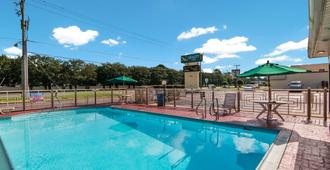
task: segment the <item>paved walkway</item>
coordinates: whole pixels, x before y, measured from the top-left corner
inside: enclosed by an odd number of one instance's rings
[[[297,117],[284,115],[286,122],[276,121],[269,125],[263,120],[259,120],[255,118],[258,113],[247,112],[245,113],[241,112],[228,116],[220,117],[219,122],[226,122],[268,128],[282,129],[291,131],[291,135],[280,164],[278,168],[283,170],[292,169],[314,169],[323,170],[330,169],[330,136],[329,121],[325,125],[322,119],[312,118],[311,123],[306,123],[306,117]],[[161,108],[152,106],[138,105],[119,105],[115,107],[153,112],[164,114],[180,116],[198,119],[201,119],[201,115],[196,115],[196,112],[183,108]],[[214,120],[214,118],[208,114],[206,119],[210,120]]]

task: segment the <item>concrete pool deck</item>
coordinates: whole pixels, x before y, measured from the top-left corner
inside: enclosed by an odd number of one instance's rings
[[[324,123],[322,119],[314,118],[313,117],[311,123],[306,123],[306,117],[300,117],[296,116],[284,115],[285,122],[279,121],[275,121],[268,125],[264,120],[255,119],[258,113],[250,112],[241,112],[234,114],[220,117],[219,122],[224,122],[245,125],[282,130],[281,131],[279,136],[285,137],[282,139],[277,139],[274,145],[278,150],[267,155],[271,160],[275,157],[280,157],[278,163],[275,158],[273,162],[267,158],[267,162],[262,163],[266,166],[275,166],[279,169],[314,169],[323,170],[330,169],[330,135],[329,122]],[[118,108],[129,109],[155,113],[199,119],[203,119],[201,115],[197,115],[196,112],[185,108],[160,107],[140,105],[125,104],[123,105],[119,105],[113,106]],[[213,116],[207,115],[206,120],[216,121]],[[283,156],[277,151],[282,149],[284,150]],[[281,140],[284,140],[287,135],[287,142]]]
[[[270,150],[265,157],[266,159],[259,165],[260,169],[316,169],[321,170],[326,169],[330,169],[330,136],[329,121],[325,124],[321,118],[312,118],[311,123],[306,123],[306,117],[283,115],[285,122],[279,121],[275,121],[268,125],[264,120],[255,119],[258,113],[252,112],[240,112],[234,114],[220,117],[218,122],[224,122],[242,125],[246,125],[265,128],[276,129],[281,130],[276,140]],[[197,115],[196,112],[186,108],[161,107],[131,104],[124,104],[120,105],[112,105],[113,107],[118,108],[136,110],[154,113],[198,119],[202,119],[202,115]],[[49,109],[45,110],[33,110],[22,112],[14,112],[2,115],[0,113],[0,118],[43,111],[50,111],[53,109]],[[206,120],[212,121],[216,121],[214,117],[207,114]],[[108,105],[98,105],[101,106],[110,106]],[[76,107],[67,107],[70,108],[78,108]]]

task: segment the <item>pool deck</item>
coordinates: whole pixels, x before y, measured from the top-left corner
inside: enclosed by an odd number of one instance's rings
[[[330,169],[330,121],[326,122],[319,118],[312,118],[312,122],[306,123],[306,117],[283,115],[285,122],[279,121],[275,121],[268,125],[263,119],[255,119],[258,113],[252,112],[241,112],[230,115],[222,116],[217,120],[208,114],[206,120],[231,123],[266,128],[277,129],[281,130],[279,136],[285,136],[281,139],[277,138],[272,149],[276,148],[276,152],[271,151],[267,156],[267,160],[263,164],[274,167],[269,169],[312,169],[316,169],[321,170]],[[196,119],[202,119],[202,115],[197,115],[196,112],[186,108],[161,107],[131,104],[124,104],[120,105],[113,105],[113,107],[136,110],[161,114],[191,118]],[[42,110],[29,110],[31,111],[19,112],[14,112],[3,115],[0,114],[0,118],[5,117],[36,112]],[[282,153],[277,151],[282,149]],[[102,107],[106,105],[98,105]],[[69,107],[73,109],[77,107]],[[260,168],[264,170],[268,168]]]
[[[284,149],[284,153],[283,155],[277,168],[282,170],[295,169],[314,169],[323,170],[330,169],[330,135],[329,122],[324,123],[322,119],[312,118],[312,122],[306,124],[306,117],[303,117],[283,115],[285,122],[279,121],[275,121],[268,125],[265,120],[261,120],[256,119],[257,113],[251,112],[240,112],[234,114],[220,117],[217,121],[244,125],[275,129],[280,129],[282,133],[283,131],[290,132],[287,142],[283,143],[279,142],[274,145],[283,145]],[[197,119],[202,119],[202,115],[197,115],[196,112],[185,108],[161,107],[128,104],[130,105],[117,105],[113,107],[136,110],[155,113],[179,116]],[[214,117],[207,114],[207,120],[216,121]],[[278,165],[275,161],[276,165]]]

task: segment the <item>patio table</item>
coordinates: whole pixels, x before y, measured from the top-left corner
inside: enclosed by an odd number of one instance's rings
[[[263,109],[258,115],[256,118],[258,118],[263,114],[264,114],[266,111],[267,115],[266,119],[267,121],[274,120],[272,115],[274,113],[280,117],[283,121],[285,121],[283,117],[281,116],[277,110],[281,105],[288,104],[287,102],[279,101],[271,101],[265,100],[263,101],[254,101],[254,103],[256,103],[260,105]]]
[[[133,96],[131,95],[120,95],[119,98],[119,103],[126,103],[127,105],[127,99]]]

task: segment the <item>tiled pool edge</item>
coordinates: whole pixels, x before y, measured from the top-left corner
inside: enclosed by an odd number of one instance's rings
[[[261,170],[277,170],[280,164],[285,151],[291,135],[293,130],[281,129],[280,130],[275,140],[264,156],[263,158],[258,165],[256,169]],[[158,114],[166,116],[175,117],[181,118],[192,119],[199,121],[203,121],[211,123],[223,123],[231,125],[249,126],[257,128],[266,129],[268,128],[249,125],[237,123],[223,122],[219,122],[208,120],[202,120],[194,118],[182,116],[163,113],[159,113],[142,109],[138,110],[127,108],[112,106],[111,105],[112,108],[126,110],[141,112],[153,114]],[[280,129],[268,129],[271,130],[278,130]]]
[[[292,135],[292,130],[281,130],[276,139],[269,149],[268,150],[256,169],[263,170],[276,170],[278,169],[285,151],[288,143],[290,139],[291,133]]]

